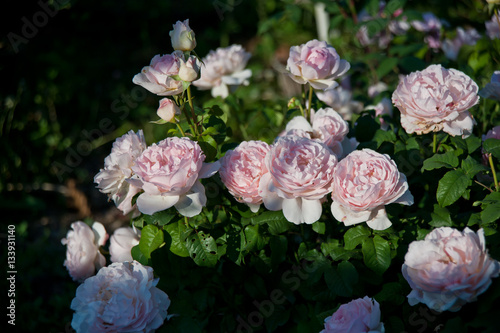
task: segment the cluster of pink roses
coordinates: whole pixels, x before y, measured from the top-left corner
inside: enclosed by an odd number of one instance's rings
[[[166,293],[156,287],[158,280],[154,278],[152,268],[143,265],[133,260],[130,249],[139,243],[140,231],[127,227],[116,229],[110,238],[109,253],[112,264],[106,267],[106,260],[99,249],[107,243],[108,235],[103,225],[95,221],[91,228],[83,222],[78,221],[71,224],[72,229],[62,241],[67,247],[65,265],[73,279],[82,283],[77,289],[76,296],[71,303],[71,307],[75,312],[72,322],[72,327],[78,332],[152,332],[162,325],[167,316],[167,310],[171,302]],[[97,275],[93,276],[97,268]]]

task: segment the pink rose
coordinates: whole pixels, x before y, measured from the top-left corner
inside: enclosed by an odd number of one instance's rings
[[[110,244],[109,249],[111,263],[112,262],[134,261],[131,254],[131,249],[135,246],[139,244],[140,236],[140,231],[134,228],[128,227],[123,227],[115,230],[113,234],[110,238]]]
[[[296,136],[286,136],[278,139],[272,146],[265,159],[265,163],[269,172],[262,176],[259,188],[265,207],[270,210],[276,211],[282,209],[287,220],[296,224],[303,223],[314,224],[322,215],[322,200],[329,191],[334,169],[337,163],[337,158],[326,146],[319,142]]]
[[[66,257],[64,264],[73,280],[81,282],[95,273],[96,269],[98,270],[106,265],[106,259],[99,251],[99,247],[105,245],[108,236],[103,225],[98,222],[94,222],[92,229],[82,221],[78,221],[71,224],[72,230],[68,231],[67,236],[61,240],[62,244],[67,246]]]
[[[351,119],[353,114],[359,113],[363,109],[362,102],[352,101],[352,93],[350,90],[346,89],[341,86],[337,86],[336,88],[323,91],[315,91],[318,99],[336,111],[341,115],[343,119],[347,120]]]
[[[365,297],[354,300],[346,304],[342,304],[334,314],[325,319],[324,329],[319,333],[360,333],[364,332],[375,333],[384,333],[385,331],[384,324],[380,322],[381,313],[379,303],[366,296]]]
[[[492,138],[496,139],[500,139],[500,125],[495,127],[494,127],[487,132],[485,136],[484,134],[482,137],[482,140],[483,142],[488,139]],[[483,148],[482,150],[482,160],[484,165],[489,166],[489,155]]]
[[[81,333],[122,332],[139,332],[144,333],[153,332],[163,324],[164,320],[169,318],[167,311],[170,304],[170,300],[166,293],[156,287],[160,279],[154,279],[153,268],[141,265],[137,260],[132,262],[115,263],[101,269],[96,276],[89,278],[77,288],[75,297],[71,303],[71,309],[75,311],[71,324],[72,328]]]
[[[384,206],[393,203],[409,205],[413,204],[413,197],[409,190],[405,175],[398,171],[396,164],[388,155],[384,155],[369,149],[361,149],[353,152],[339,162],[335,170],[332,185],[332,201],[331,210],[334,217],[347,226],[367,221],[368,226],[376,230],[383,230],[389,228],[392,224],[388,218]]]
[[[345,137],[349,131],[348,123],[334,110],[330,108],[318,109],[317,111],[311,110],[311,121],[312,125],[302,116],[297,116],[291,119],[286,126],[285,131],[281,136],[287,135],[288,136],[293,135],[316,140],[323,143],[340,159],[344,154],[344,141],[349,140]]]
[[[500,71],[496,71],[492,74],[490,82],[486,84],[484,88],[480,90],[479,95],[484,98],[500,101]]]
[[[132,178],[127,180],[131,184],[144,190],[137,199],[138,210],[145,214],[151,215],[156,212],[164,210],[174,206],[183,216],[192,217],[199,214],[206,202],[205,190],[199,179],[209,177],[216,173],[220,165],[219,162],[211,163],[204,163],[205,157],[199,145],[188,138],[170,137],[149,147],[140,155],[132,169],[136,173]]]
[[[253,212],[257,212],[262,202],[262,198],[259,193],[259,186],[262,175],[267,172],[264,162],[265,157],[270,148],[267,143],[259,141],[249,141],[240,143],[238,147],[233,150],[228,150],[224,156],[220,161],[221,165],[219,172],[222,181],[230,193],[235,197],[238,202],[246,203],[250,207]]]
[[[463,139],[470,135],[475,122],[468,110],[479,102],[478,87],[476,83],[464,73],[454,69],[447,69],[439,65],[431,65],[424,70],[411,73],[401,80],[392,97],[392,101],[401,113],[401,124],[408,133],[426,134],[424,133],[443,131],[453,136],[461,135]]]
[[[185,51],[189,51],[193,50],[196,46],[196,42],[195,35],[193,31],[189,26],[189,19],[186,19],[184,22],[178,21],[173,26],[173,30],[168,33],[171,38],[172,47],[176,50]]]
[[[182,51],[175,51],[171,54],[167,54],[162,56],[158,55],[154,56],[149,66],[145,66],[140,73],[135,75],[132,82],[141,86],[153,93],[160,96],[168,96],[181,94],[183,91],[182,81],[175,80],[173,77],[179,75],[180,63],[184,58]]]
[[[169,122],[173,120],[176,115],[180,115],[181,113],[180,109],[178,107],[175,103],[175,102],[168,98],[164,98],[159,101],[159,107],[157,111],[157,115],[163,120],[167,122]]]
[[[338,84],[334,80],[348,71],[351,65],[345,60],[341,59],[334,48],[323,41],[311,40],[305,44],[291,47],[286,68],[291,78],[296,82],[300,84],[304,84],[309,83],[314,89],[325,90],[335,88]]]
[[[106,193],[114,202],[119,209],[126,215],[136,208],[132,205],[132,199],[141,189],[130,184],[125,180],[132,176],[133,172],[131,168],[134,164],[137,157],[139,157],[146,147],[143,131],[139,130],[136,135],[132,130],[114,141],[110,155],[105,160],[104,167],[94,178],[94,182],[97,183],[97,187],[102,193]]]
[[[413,289],[407,297],[410,305],[414,305],[420,302],[425,304],[430,308],[437,311],[457,311],[465,304],[476,300],[477,296],[483,293],[490,286],[492,278],[500,275],[500,263],[490,258],[485,247],[484,232],[482,228],[476,233],[466,227],[463,232],[447,227],[442,227],[434,230],[426,236],[424,240],[411,242],[402,269],[403,275]]]
[[[248,85],[248,80],[252,74],[250,69],[245,69],[247,63],[251,55],[243,49],[241,45],[231,45],[231,46],[210,51],[208,55],[202,59],[203,65],[202,64],[200,79],[192,83],[200,90],[206,90],[211,89],[211,93],[213,97],[220,96],[224,99],[240,85]]]
[[[313,137],[324,143],[328,147],[340,158],[343,154],[342,143],[349,131],[348,123],[344,120],[340,114],[331,108],[323,108],[316,111],[311,110],[311,120],[313,132]]]

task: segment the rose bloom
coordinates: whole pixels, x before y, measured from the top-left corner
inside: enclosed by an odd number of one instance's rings
[[[226,98],[230,92],[234,92],[239,85],[248,85],[248,80],[252,74],[250,69],[245,69],[251,54],[245,51],[241,45],[232,45],[225,48],[218,48],[214,51],[210,51],[208,55],[202,59],[201,75],[199,80],[192,82],[199,90],[206,90],[211,89],[211,93],[213,97],[221,96],[222,98]]]
[[[81,282],[95,273],[96,269],[98,270],[106,265],[106,259],[99,251],[99,247],[106,243],[108,236],[103,225],[98,222],[93,222],[92,229],[82,221],[78,221],[71,224],[72,230],[68,231],[67,236],[61,240],[62,244],[67,246],[66,257],[64,264],[73,280]]]
[[[384,324],[380,322],[381,313],[379,303],[366,296],[365,297],[354,300],[346,304],[342,304],[334,314],[326,318],[324,325],[325,329],[319,333],[359,333],[363,332],[376,333],[384,333],[385,331]]]
[[[352,101],[352,92],[349,90],[341,86],[337,86],[336,88],[323,91],[315,91],[318,99],[336,111],[341,115],[343,119],[347,120],[351,119],[353,114],[359,113],[363,109],[362,102]]]
[[[303,223],[314,224],[322,215],[322,200],[329,191],[334,169],[337,163],[337,157],[322,143],[305,138],[294,136],[286,136],[278,139],[271,147],[265,158],[265,163],[269,172],[263,175],[260,182],[259,190],[266,208],[273,211],[282,210],[284,215],[287,220],[296,224]]]
[[[149,66],[144,66],[140,73],[135,75],[132,82],[141,86],[153,93],[160,96],[168,96],[181,94],[183,91],[182,81],[178,81],[172,77],[178,75],[181,63],[180,62],[185,59],[182,51],[175,51],[171,54],[167,54],[162,56],[158,55],[154,56]]]
[[[485,22],[486,32],[486,33],[490,39],[499,39],[500,37],[500,27],[499,18],[495,15],[493,15],[490,21]]]
[[[159,107],[157,111],[157,115],[163,120],[167,122],[169,122],[173,120],[176,115],[180,115],[181,113],[180,109],[178,107],[175,103],[175,102],[168,98],[164,98],[159,101]]]
[[[339,162],[335,170],[332,185],[332,201],[331,210],[334,217],[347,226],[367,221],[368,226],[376,230],[383,230],[389,228],[392,224],[388,218],[384,206],[393,203],[413,205],[413,197],[409,190],[405,175],[398,171],[396,164],[388,155],[384,155],[369,149],[361,149],[353,152]]]
[[[411,23],[414,28],[419,31],[426,32],[427,36],[423,39],[429,46],[435,50],[439,49],[441,46],[440,37],[441,39],[441,27],[442,25],[440,20],[432,13],[428,12],[423,13],[423,21],[414,21]]]
[[[200,213],[207,200],[204,188],[200,181],[201,178],[207,178],[215,174],[220,166],[219,162],[211,163],[204,163],[205,157],[198,143],[187,138],[170,137],[147,148],[138,158],[132,169],[135,173],[133,177],[126,180],[131,184],[144,190],[137,199],[137,205],[140,212],[150,215],[169,208],[175,206],[181,215],[192,217]]]
[[[312,88],[321,90],[334,89],[338,84],[334,80],[349,71],[350,65],[347,61],[340,58],[336,50],[325,42],[316,40],[312,40],[299,46],[291,46],[286,68],[291,78],[296,82],[300,84],[304,84],[309,83]]]
[[[478,87],[476,83],[464,73],[454,69],[447,69],[439,65],[432,65],[421,71],[411,73],[401,80],[392,97],[393,104],[401,111],[401,123],[407,133],[426,134],[424,133],[443,131],[453,136],[461,135],[465,139],[471,134],[475,121],[468,110],[479,102]]]
[[[476,300],[477,296],[483,293],[490,286],[492,278],[500,275],[500,263],[490,258],[485,247],[484,232],[482,228],[476,233],[466,227],[463,232],[449,227],[442,227],[431,231],[424,240],[411,242],[402,267],[403,275],[413,289],[407,297],[410,305],[423,303],[433,310],[441,312],[447,310],[456,312],[465,304]]]
[[[259,186],[262,175],[267,172],[264,162],[265,157],[270,148],[267,143],[260,141],[249,141],[240,143],[238,147],[233,150],[228,150],[224,156],[220,161],[221,165],[219,172],[222,181],[230,193],[235,197],[238,202],[246,203],[251,208],[252,212],[257,212],[262,202],[262,198],[259,193]]]
[[[200,69],[200,62],[195,56],[191,56],[185,61],[182,59],[180,60],[179,77],[182,81],[189,82],[191,82],[197,80]]]
[[[500,140],[500,126],[495,126],[497,127],[494,127],[487,132],[485,136],[484,134],[482,137],[483,144],[484,142],[484,141],[491,138],[498,139]],[[489,155],[483,148],[482,150],[482,161],[484,165],[489,166]]]
[[[97,188],[103,193],[108,194],[109,198],[113,200],[116,205],[124,214],[128,214],[136,208],[132,205],[132,199],[141,189],[130,184],[125,180],[132,176],[133,172],[131,168],[134,164],[136,159],[146,149],[146,145],[142,129],[135,133],[131,130],[126,134],[114,141],[110,155],[105,158],[104,167],[94,178],[94,182],[97,184]]]
[[[71,309],[75,311],[71,325],[78,333],[125,332],[139,332],[144,333],[153,332],[163,324],[164,320],[168,319],[167,310],[170,304],[170,300],[166,293],[156,287],[159,280],[154,278],[153,271],[151,267],[141,265],[138,261],[114,263],[100,270],[96,276],[89,278],[77,288],[75,297],[71,303]]]
[[[189,51],[193,50],[196,46],[196,41],[194,32],[189,26],[189,19],[186,19],[184,22],[178,21],[173,26],[173,30],[168,33],[171,38],[172,47],[176,50],[185,51]]]
[[[110,238],[110,244],[109,249],[111,263],[112,262],[134,261],[131,254],[131,249],[135,246],[139,244],[140,236],[140,231],[134,228],[128,227],[123,227],[115,230],[113,234]]]
[[[486,84],[484,88],[479,91],[479,95],[484,98],[500,101],[500,71],[496,71],[492,74],[490,82]]]
[[[312,125],[302,116],[297,116],[291,119],[286,127],[284,134],[288,136],[292,135],[309,138],[324,143],[332,152],[336,154],[338,158],[342,157],[344,153],[343,144],[345,140],[350,140],[345,137],[349,131],[349,128],[347,123],[338,112],[330,108],[325,108],[315,111],[311,109],[311,121]]]

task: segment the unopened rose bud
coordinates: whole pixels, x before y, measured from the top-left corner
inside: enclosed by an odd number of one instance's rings
[[[189,51],[193,50],[196,46],[195,34],[189,26],[189,19],[186,19],[184,22],[178,21],[173,26],[173,30],[169,34],[171,38],[172,48],[173,46],[174,50]]]
[[[163,98],[160,102],[160,103],[159,107],[157,111],[157,115],[162,119],[168,122],[172,121],[175,115],[180,115],[181,113],[180,109],[177,106],[171,99],[167,98]]]
[[[182,59],[180,62],[179,75],[180,79],[186,82],[191,82],[197,79],[198,77],[199,67],[197,63],[197,59],[193,56],[191,56],[185,63]]]
[[[287,107],[289,108],[287,109],[292,109],[298,107],[297,100],[295,97],[292,97],[288,102]]]

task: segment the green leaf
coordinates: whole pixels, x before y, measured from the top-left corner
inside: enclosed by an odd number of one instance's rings
[[[211,267],[215,266],[217,262],[217,245],[213,237],[208,234],[206,234],[202,231],[198,231],[197,233],[194,233],[188,236],[185,243],[190,255],[193,260],[198,266]]]
[[[247,251],[251,251],[255,249],[258,251],[259,250],[263,249],[267,243],[267,238],[265,238],[260,234],[259,229],[259,225],[247,225],[244,230],[244,234],[245,242],[246,244],[244,249]]]
[[[201,148],[206,156],[206,160],[207,162],[215,160],[217,153],[217,144],[213,137],[212,137],[208,135],[205,135],[198,138],[198,143]]]
[[[487,224],[496,221],[500,219],[500,192],[493,192],[485,197],[482,203],[482,207],[483,211],[481,213],[481,218],[482,224]]]
[[[371,233],[370,229],[365,226],[360,224],[360,225],[353,227],[346,231],[344,235],[345,249],[348,250],[352,250],[357,247],[356,246],[360,244],[367,238],[371,235]]]
[[[134,220],[134,225],[141,228],[145,225],[154,224],[152,225],[163,226],[171,222],[178,215],[176,209],[168,209],[158,212],[154,213],[153,215],[149,215],[143,214]]]
[[[146,266],[150,265],[148,258],[147,259],[141,250],[140,251],[139,244],[131,248],[131,254],[133,259],[139,262],[143,265],[147,265]]]
[[[443,154],[436,154],[431,157],[423,161],[422,171],[427,170],[431,170],[441,168],[443,167],[448,168],[454,168],[458,166],[459,162],[458,157],[452,152],[454,151],[450,151]]]
[[[496,158],[499,160],[500,160],[500,139],[489,138],[491,139],[486,139],[483,144],[483,148],[489,153],[490,153]]]
[[[372,140],[376,142],[377,144],[377,148],[378,148],[385,142],[389,142],[394,143],[396,140],[396,136],[394,132],[392,131],[387,131],[380,129],[376,131],[374,136]]]
[[[209,110],[209,114],[212,115],[217,116],[221,116],[225,113],[224,112],[220,107],[219,105],[213,105]]]
[[[401,284],[397,282],[391,282],[383,285],[381,291],[373,297],[379,302],[390,302],[396,305],[400,305],[404,302],[405,298],[402,294],[403,292]]]
[[[170,234],[172,241],[170,245],[170,251],[175,254],[181,257],[185,257],[189,256],[189,252],[185,245],[185,234],[191,230],[187,227],[186,227],[183,221],[179,221],[176,223],[174,223],[164,226],[164,230]]]
[[[459,199],[465,192],[472,182],[468,175],[461,169],[458,169],[447,172],[439,182],[436,195],[439,204],[443,207],[450,205]]]
[[[379,65],[376,71],[379,79],[383,78],[385,75],[392,71],[396,66],[398,62],[398,58],[385,58]]]
[[[336,268],[332,266],[325,270],[324,278],[327,285],[329,289],[337,295],[344,297],[351,297],[353,292],[353,286],[357,283],[359,278],[358,273],[355,268],[351,263],[347,261],[343,261]]]
[[[282,212],[283,211],[266,211],[259,215],[254,217],[248,218],[243,219],[243,225],[245,222],[249,222],[252,224],[267,225],[269,232],[273,235],[277,235],[287,231],[293,224],[287,221]]]
[[[390,245],[388,241],[377,235],[373,238],[368,238],[363,241],[362,245],[362,249],[363,257],[365,265],[376,273],[381,275],[387,270],[390,265],[391,261]]]
[[[469,156],[464,160],[462,160],[461,167],[468,176],[472,179],[479,172],[488,170],[485,166],[478,162],[470,156]]]
[[[139,243],[139,247],[141,251],[147,259],[151,259],[151,253],[161,245],[164,241],[164,235],[162,230],[157,227],[153,225],[146,225],[141,231],[141,237]]]
[[[323,222],[319,222],[319,221],[312,224],[312,228],[316,233],[321,234],[325,234],[325,223]]]
[[[482,145],[482,141],[481,138],[474,136],[476,135],[471,135],[466,139],[465,139],[467,146],[468,153],[471,154],[478,149]]]
[[[449,211],[445,208],[435,204],[434,207],[434,211],[435,212],[431,213],[432,220],[429,224],[434,227],[441,227],[446,226],[451,227],[453,223],[452,222],[451,217]]]

